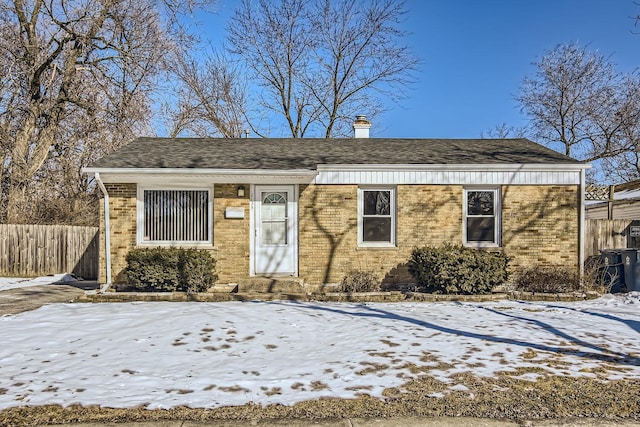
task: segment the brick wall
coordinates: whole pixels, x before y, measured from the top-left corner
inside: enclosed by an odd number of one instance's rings
[[[357,248],[357,185],[300,186],[300,275],[309,283],[339,283],[345,273],[353,269],[373,269],[386,284],[412,281],[405,266],[414,247],[426,245],[439,245],[446,242],[462,244],[463,186],[443,185],[397,185],[397,248]],[[525,266],[559,264],[579,268],[578,240],[579,186],[502,186],[502,248],[512,259],[511,265],[513,269]]]
[[[355,269],[373,270],[387,283],[412,281],[405,267],[414,246],[435,245],[461,238],[462,206],[462,187],[441,185],[397,185],[397,248],[366,248],[358,247],[357,215],[358,185],[321,185],[300,186],[300,261],[300,275],[309,283],[339,283],[346,272]]]
[[[249,191],[242,199],[237,196],[237,184],[230,185],[214,185],[214,247],[208,248],[217,262],[217,272],[220,282],[225,283],[236,281],[240,278],[248,276],[249,268]],[[110,196],[110,213],[112,281],[116,283],[125,282],[124,270],[126,266],[126,254],[132,249],[137,248],[136,233],[136,206],[137,184],[104,184]],[[100,268],[99,281],[103,284],[106,280],[106,264],[104,246],[104,201],[100,203],[101,232]],[[226,219],[224,213],[227,206],[240,207],[245,208],[245,219]],[[246,183],[245,188],[250,188]]]
[[[358,248],[357,217],[358,185],[300,185],[299,204],[299,275],[308,283],[338,283],[346,272],[355,269],[372,269],[387,283],[411,281],[405,266],[413,248],[417,246],[462,242],[462,217],[463,187],[452,185],[397,185],[397,248]],[[502,248],[512,259],[511,266],[515,268],[539,264],[562,264],[578,268],[578,236],[579,186],[503,186],[502,191]],[[217,260],[219,283],[234,282],[249,275],[250,249],[250,224],[249,185],[245,185],[246,195],[239,199],[236,194],[236,184],[214,186],[214,247],[210,249]],[[114,281],[122,280],[126,253],[136,246],[136,184],[106,184],[110,199],[112,275]],[[224,213],[227,206],[245,208],[245,219],[224,219]],[[100,282],[106,281],[104,250],[100,251]],[[101,203],[101,245],[104,245],[103,211]]]
[[[510,265],[514,269],[525,266],[542,265],[563,265],[579,269],[579,212],[580,194],[578,186],[505,186],[502,190],[503,197],[502,208],[502,241],[505,252],[513,258]]]
[[[132,249],[136,247],[136,200],[137,188],[136,184],[104,184],[109,196],[110,202],[109,214],[111,234],[111,267],[112,281],[116,283],[124,280],[123,270],[126,266],[125,256]],[[100,242],[101,246],[100,255],[100,267],[99,280],[102,284],[106,282],[106,262],[104,246],[104,199],[100,204]]]
[[[214,189],[214,248],[213,255],[217,260],[217,272],[220,283],[236,282],[242,278],[246,278],[249,274],[250,250],[250,222],[249,185],[245,184],[245,195],[241,199],[237,195],[237,184],[215,184]],[[243,207],[245,217],[241,219],[226,219],[224,214],[227,207]]]

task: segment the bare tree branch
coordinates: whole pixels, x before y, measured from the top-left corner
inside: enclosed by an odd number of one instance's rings
[[[535,138],[580,160],[595,162],[599,179],[612,179],[617,176],[640,176],[640,170],[632,166],[634,162],[625,162],[625,172],[621,175],[618,169],[628,154],[637,152],[640,147],[633,131],[640,118],[640,80],[635,74],[627,75],[617,72],[609,58],[575,44],[560,45],[548,52],[536,63],[536,74],[523,80],[520,93],[516,98],[522,110],[529,118],[529,125]]]
[[[201,3],[194,0],[51,0],[0,0],[0,67],[5,74],[0,85],[0,134],[2,138],[2,203],[0,211],[0,221],[21,222],[29,219],[24,212],[37,212],[32,208],[44,197],[79,197],[88,190],[88,180],[79,173],[83,166],[128,141],[141,132],[149,133],[151,96],[164,69],[167,52],[173,50],[182,34],[177,13]]]
[[[176,135],[186,131],[197,136],[206,137],[219,135],[230,138],[243,136],[246,119],[246,83],[242,79],[242,74],[240,68],[222,54],[214,51],[197,58],[199,52],[184,52],[177,56],[172,67],[172,72],[178,78],[177,102],[171,134]]]
[[[382,98],[396,100],[402,97],[404,88],[409,84],[411,74],[417,67],[418,61],[401,41],[407,35],[397,27],[405,12],[403,2],[392,0],[373,0],[365,6],[354,0],[281,0],[276,3],[264,0],[254,3],[249,0],[243,0],[228,29],[232,53],[242,57],[251,69],[253,76],[263,89],[264,107],[282,116],[292,137],[304,137],[309,132],[316,132],[329,139],[336,133],[343,134],[345,128],[349,126],[355,114],[365,112],[371,117],[383,109]]]

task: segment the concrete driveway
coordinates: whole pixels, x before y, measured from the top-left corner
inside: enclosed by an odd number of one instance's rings
[[[45,304],[72,302],[80,296],[84,294],[85,290],[99,289],[97,281],[78,281],[71,284],[57,285],[59,284],[52,284],[29,287],[18,288],[0,291],[0,316],[28,311],[36,309]]]

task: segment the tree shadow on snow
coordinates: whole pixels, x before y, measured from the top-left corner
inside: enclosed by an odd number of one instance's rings
[[[574,344],[594,351],[586,351],[560,346],[555,346],[539,343],[460,330],[390,312],[383,309],[362,304],[355,305],[356,311],[350,311],[333,306],[323,305],[316,305],[299,301],[291,301],[286,304],[292,304],[307,309],[324,311],[351,317],[357,317],[406,322],[411,324],[447,334],[461,336],[485,341],[512,345],[562,355],[573,356],[623,365],[640,366],[640,358],[627,354],[610,350],[574,337],[544,322],[504,313],[487,307],[472,305],[472,307],[485,309],[490,312],[521,321],[534,324],[546,331],[554,334]]]
[[[545,307],[567,310],[573,311],[579,313],[603,318],[608,320],[612,320],[626,325],[630,328],[636,332],[640,334],[640,321],[629,319],[624,319],[611,314],[601,313],[584,309],[578,309],[570,307],[545,304]],[[533,305],[531,302],[525,301],[518,301],[519,304]]]

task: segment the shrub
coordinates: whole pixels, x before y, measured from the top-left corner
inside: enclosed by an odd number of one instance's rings
[[[171,292],[177,289],[179,282],[179,251],[175,248],[144,248],[140,249],[135,249],[129,252],[126,257],[127,264],[126,271],[127,280],[128,284],[137,290],[142,291],[160,291]]]
[[[215,272],[216,262],[206,250],[187,249],[182,251],[180,265],[180,288],[187,292],[205,292],[217,279]]]
[[[580,289],[580,281],[576,269],[572,269],[565,266],[552,265],[550,266],[536,266],[519,269],[514,275],[513,283],[517,291],[534,292],[557,293],[563,293],[576,291]]]
[[[340,291],[345,292],[375,292],[381,290],[381,283],[377,276],[373,271],[357,270],[352,270],[345,275],[341,283]]]
[[[215,272],[215,262],[207,251],[195,249],[167,248],[143,248],[130,251],[126,257],[127,265],[126,269],[127,281],[129,285],[140,291],[151,291],[170,292],[175,291],[200,292],[206,291],[217,279]]]
[[[414,249],[408,264],[409,271],[418,284],[420,290],[437,293],[454,294],[483,294],[490,293],[494,287],[504,284],[508,278],[508,259],[506,255],[500,252],[492,252],[469,248],[459,245],[446,244],[438,247],[427,246]]]
[[[603,293],[610,292],[613,284],[620,279],[619,274],[615,269],[607,270],[604,265],[600,256],[592,256],[586,260],[581,278],[576,269],[556,265],[552,266],[538,266],[521,269],[515,273],[513,283],[516,290],[531,292],[564,293],[578,291]]]
[[[597,255],[586,258],[584,266],[584,273],[581,282],[581,290],[586,291],[592,291],[602,294],[611,292],[615,283],[620,281],[623,272],[614,268],[607,268],[602,257]]]

